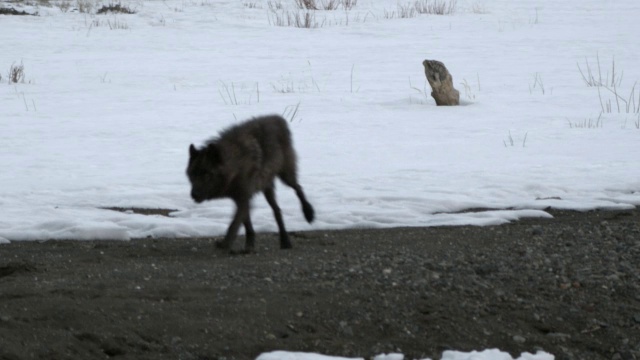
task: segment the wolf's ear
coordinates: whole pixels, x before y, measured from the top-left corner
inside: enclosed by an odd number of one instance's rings
[[[192,143],[189,148],[189,153],[190,157],[194,157],[198,152]]]

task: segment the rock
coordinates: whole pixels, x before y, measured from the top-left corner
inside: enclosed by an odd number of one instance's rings
[[[344,335],[351,336],[353,335],[353,330],[348,324],[346,321],[341,321],[339,322],[340,328],[340,332],[344,334]]]
[[[453,86],[452,76],[442,62],[435,60],[424,60],[423,65],[425,69],[425,75],[432,89],[431,95],[439,106],[450,106],[459,105],[459,100],[460,96],[458,91]]]

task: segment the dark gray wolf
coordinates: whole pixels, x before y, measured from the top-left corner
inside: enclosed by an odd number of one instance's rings
[[[189,148],[189,160],[186,172],[192,186],[191,196],[195,202],[200,203],[206,200],[221,198],[230,198],[235,202],[236,211],[224,239],[216,244],[219,248],[230,249],[241,224],[245,226],[245,252],[254,250],[255,234],[250,217],[250,200],[255,193],[262,192],[273,211],[279,230],[280,246],[284,250],[292,246],[285,228],[280,209],[276,201],[274,187],[274,180],[277,176],[282,182],[294,189],[301,203],[304,216],[310,224],[314,218],[314,209],[307,200],[303,191],[297,180],[297,166],[296,155],[292,144],[291,135],[286,122],[281,116],[271,115],[252,119],[222,131],[217,138],[210,139],[203,148],[197,149],[192,143]]]

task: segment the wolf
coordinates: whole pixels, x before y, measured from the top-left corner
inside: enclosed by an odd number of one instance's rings
[[[290,249],[292,245],[285,228],[281,212],[275,197],[275,177],[293,189],[300,201],[305,219],[311,224],[314,219],[314,209],[308,201],[297,179],[297,157],[293,147],[291,135],[285,119],[277,115],[271,115],[254,118],[221,131],[218,136],[207,141],[204,147],[198,149],[192,143],[189,147],[189,159],[186,173],[191,185],[191,197],[197,203],[212,199],[231,198],[236,206],[236,211],[223,240],[216,243],[217,247],[223,249],[230,249],[241,225],[245,227],[245,252],[252,252],[255,247],[255,234],[250,217],[250,201],[255,193],[262,192],[273,212],[278,228],[281,249]]]

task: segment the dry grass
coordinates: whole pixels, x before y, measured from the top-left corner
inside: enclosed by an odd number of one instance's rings
[[[443,15],[450,15],[456,12],[457,6],[457,0],[418,0],[413,3],[406,3],[404,4],[398,3],[395,11],[390,11],[384,10],[384,18],[389,19],[397,18],[402,19],[413,18],[420,14]]]
[[[295,0],[295,2],[296,6],[300,9],[313,10],[317,10],[319,9],[317,5],[315,0]]]
[[[14,8],[8,8],[0,7],[0,15],[31,15],[36,16],[39,14],[35,13],[33,14],[22,11],[15,10]]]
[[[624,113],[622,112],[640,114],[640,91],[636,100],[635,90],[637,82],[632,87],[628,97],[624,97],[619,94],[618,87],[614,85],[612,88],[605,86],[601,86],[597,87],[602,113],[611,113],[615,110],[619,113]],[[615,104],[610,98],[603,101],[601,88],[605,89],[614,96]]]
[[[357,5],[357,0],[295,0],[295,4],[298,9],[305,10],[336,10],[342,7],[345,10],[350,10]]]
[[[446,15],[450,15],[456,12],[457,4],[457,0],[417,0],[414,5],[416,12],[420,14]]]
[[[256,2],[245,1],[244,4],[243,2],[244,7],[251,9],[261,9],[262,7],[262,5]]]
[[[348,11],[349,10],[353,9],[357,4],[357,0],[342,0],[342,2],[341,2],[344,9]]]
[[[475,14],[488,14],[489,12],[487,8],[484,4],[475,2],[471,6],[470,11]]]
[[[104,5],[99,9],[96,12],[96,14],[106,14],[110,13],[129,14],[133,14],[137,13],[126,6],[124,6],[119,3],[116,4]]]
[[[530,94],[533,94],[534,90],[539,90],[542,94],[543,96],[546,93],[543,80],[542,81],[542,77],[539,73],[535,73],[534,76],[534,80],[533,85],[529,85],[529,88]]]
[[[583,129],[588,128],[588,129],[601,128],[603,127],[602,114],[603,113],[600,113],[597,119],[594,120],[590,118],[589,119],[585,119],[581,121],[576,121],[572,122],[568,120],[567,120],[570,128],[579,128]]]
[[[618,75],[616,72],[615,58],[612,58],[611,70],[611,74],[607,71],[604,78],[601,67],[599,58],[599,54],[596,54],[597,75],[592,71],[591,66],[588,60],[589,59],[585,59],[586,69],[584,73],[578,62],[577,66],[580,73],[587,86],[591,87],[600,86],[607,86],[611,87],[620,86],[622,79],[622,73]]]
[[[284,8],[284,7],[281,0],[276,0],[278,1],[269,1],[268,4],[269,10],[274,11],[279,10],[283,10]]]
[[[8,80],[9,84],[25,83],[25,79],[24,66],[21,61],[20,65],[12,64],[10,67],[8,75]]]
[[[110,19],[105,20],[99,19],[94,19],[89,23],[88,28],[89,26],[88,33],[94,28],[98,28],[102,27],[103,28],[107,27],[111,30],[128,30],[130,29],[127,23],[116,18]]]
[[[403,4],[398,3],[395,11],[388,12],[385,8],[384,13],[384,19],[392,19],[396,18],[403,19],[412,18],[417,16],[417,12],[414,4],[409,3]]]
[[[88,0],[77,0],[76,5],[78,12],[83,13],[92,13],[95,4],[94,1]]]
[[[71,7],[71,2],[72,1],[64,0],[56,3],[55,6],[59,8],[63,13],[65,13],[69,11]]]
[[[309,29],[321,27],[325,25],[325,20],[319,21],[316,18],[315,12],[311,11],[271,11],[269,17],[270,24],[275,26],[290,27],[305,28]]]
[[[619,90],[622,84],[623,76],[624,72],[619,70],[616,66],[615,58],[612,58],[610,71],[603,72],[598,53],[596,56],[596,69],[592,70],[591,65],[587,59],[585,59],[585,70],[582,69],[579,63],[576,64],[583,80],[588,87],[596,87],[598,92],[602,113],[622,112],[640,114],[640,91],[636,100],[636,89],[637,81],[633,85],[628,96],[622,96]],[[603,99],[603,92],[613,95],[614,99]]]

